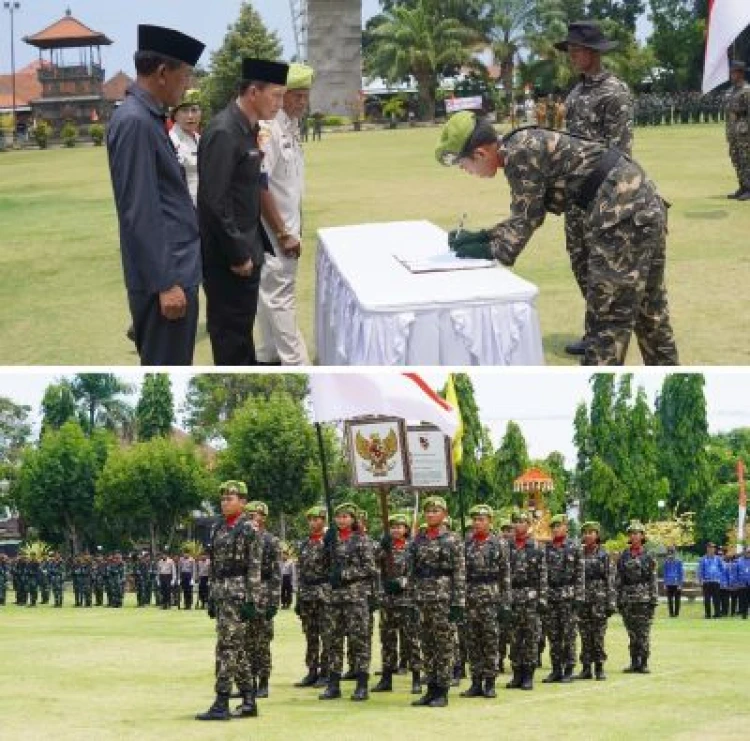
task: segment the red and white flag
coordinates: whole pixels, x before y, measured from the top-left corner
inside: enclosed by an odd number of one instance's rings
[[[459,425],[459,418],[455,409],[432,389],[417,373],[383,373],[375,374],[357,373],[335,374],[311,374],[310,379],[311,396],[314,415],[317,422],[343,420],[365,415],[392,415],[411,421],[432,423],[452,439]]]
[[[737,475],[739,487],[738,518],[738,535],[737,552],[740,553],[743,549],[743,544],[745,537],[745,528],[747,512],[747,499],[745,479],[745,469],[743,461],[740,459],[737,463]]]
[[[709,8],[708,29],[704,67],[704,73],[702,89],[704,94],[709,92],[729,79],[729,69],[727,51],[734,41],[750,24],[750,0],[710,0]]]

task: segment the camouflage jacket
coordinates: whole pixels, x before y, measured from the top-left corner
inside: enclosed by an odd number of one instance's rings
[[[368,535],[365,535],[369,540],[375,566],[372,576],[370,586],[370,596],[376,603],[380,602],[382,590],[382,572],[378,565],[381,563],[381,557],[383,550],[380,541]]]
[[[145,583],[149,580],[151,569],[151,564],[149,560],[139,560],[135,566],[134,573],[135,578],[138,582]]]
[[[510,563],[508,544],[504,539],[492,534],[487,539],[480,541],[472,535],[468,536],[465,543],[466,574],[467,590],[467,603],[502,603],[509,606],[511,601]]]
[[[125,563],[110,563],[107,567],[105,578],[111,585],[124,584],[125,580]]]
[[[64,569],[62,561],[51,561],[48,565],[48,576],[50,584],[57,586],[62,585],[64,581]]]
[[[279,606],[281,593],[281,570],[282,556],[280,539],[264,529],[259,534],[262,543],[261,568],[261,595],[258,606],[262,609]]]
[[[548,597],[547,568],[545,554],[535,541],[528,539],[523,548],[519,548],[513,539],[509,543],[510,572],[512,593],[512,606],[534,607],[539,604],[547,605]]]
[[[103,588],[108,576],[109,565],[103,561],[93,564],[91,567],[91,576],[94,587],[99,589]]]
[[[309,537],[298,545],[299,560],[297,566],[298,570],[297,599],[304,601],[314,601],[323,599],[326,588],[329,584],[329,565],[325,547],[322,538],[314,539]]]
[[[245,515],[241,515],[232,528],[223,519],[212,529],[210,550],[211,562],[211,570],[210,581],[212,598],[219,601],[253,602],[257,604],[261,595],[261,540]]]
[[[382,577],[381,582],[383,589],[381,600],[384,607],[405,607],[414,605],[413,595],[408,592],[408,567],[409,543],[407,540],[403,546],[393,545],[389,553],[379,546],[377,559]],[[387,594],[384,590],[385,584],[392,580],[397,580],[403,591],[398,594]]]
[[[602,547],[590,552],[584,548],[583,555],[583,560],[585,576],[585,603],[593,608],[594,612],[604,617],[607,609],[614,611],[616,605],[615,584],[615,569],[612,560],[607,552]]]
[[[733,87],[728,95],[726,105],[726,128],[727,136],[731,138],[735,137],[750,138],[750,83],[746,83],[741,87]]]
[[[556,548],[552,542],[546,544],[545,553],[547,565],[548,589],[548,598],[551,603],[576,600],[582,602],[584,598],[584,571],[582,547],[567,539],[561,548]]]
[[[657,565],[655,559],[645,551],[636,556],[628,549],[622,553],[617,564],[616,578],[617,600],[618,604],[649,604],[655,607],[658,602],[657,573]]]
[[[342,539],[338,533],[331,549],[326,550],[327,561],[329,566],[329,573],[340,573],[341,581],[340,585],[333,587],[330,582],[324,593],[324,599],[333,604],[364,602],[371,596],[372,582],[376,568],[370,538],[357,532],[353,532],[346,540]]]
[[[79,562],[73,567],[73,576],[74,578],[82,588],[91,588],[93,567],[89,563]]]
[[[42,569],[41,564],[37,561],[32,561],[27,564],[25,578],[27,585],[40,584],[42,576]]]
[[[593,76],[583,76],[570,93],[566,101],[566,125],[568,132],[600,141],[611,147],[616,147],[629,156],[632,152],[634,116],[634,106],[633,99],[627,85],[608,71],[603,71]]]
[[[505,158],[505,174],[511,190],[511,216],[490,230],[490,246],[493,256],[504,265],[513,265],[535,231],[543,224],[547,213],[560,214],[575,204],[587,179],[596,169],[607,148],[604,144],[580,139],[561,133],[533,127],[519,130],[502,140],[499,146]],[[623,156],[608,174],[585,212],[586,226],[600,233],[632,217],[639,226],[663,219],[663,206],[655,187],[637,163]]]
[[[429,537],[426,532],[420,532],[410,544],[408,551],[408,592],[417,605],[441,602],[446,602],[452,606],[465,607],[466,601],[466,569],[464,548],[459,537],[447,530],[434,538]]]

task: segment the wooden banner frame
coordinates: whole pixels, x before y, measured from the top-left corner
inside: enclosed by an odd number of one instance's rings
[[[412,481],[408,488],[413,490],[428,491],[452,491],[455,489],[454,468],[452,457],[452,440],[446,435],[435,425],[424,423],[416,425],[407,425],[407,451],[409,455],[409,463]],[[413,482],[414,472],[412,462],[412,451],[409,439],[411,433],[419,433],[422,432],[438,433],[442,435],[444,441],[445,461],[445,478],[446,484],[438,484],[432,485],[417,483]]]
[[[411,484],[411,473],[407,442],[406,423],[403,418],[391,416],[369,416],[349,419],[345,421],[345,433],[351,472],[352,485],[356,488],[366,488],[380,489],[399,486],[408,488]],[[389,478],[385,473],[380,480],[364,481],[360,479],[357,461],[356,433],[367,427],[375,425],[392,425],[396,434],[398,448],[395,454],[399,456],[403,477],[395,477]]]

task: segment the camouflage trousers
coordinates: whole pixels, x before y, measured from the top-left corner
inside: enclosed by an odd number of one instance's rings
[[[7,586],[5,580],[0,580],[0,605],[5,605],[6,601],[7,591]]]
[[[572,603],[568,601],[550,602],[547,613],[542,618],[543,632],[550,644],[550,655],[553,666],[573,666],[576,662],[576,618]]]
[[[46,605],[49,601],[50,595],[50,586],[49,581],[47,577],[43,577],[40,583],[41,602]]]
[[[140,606],[150,604],[150,595],[148,592],[148,580],[137,578],[135,581],[135,587],[136,591],[137,603]]]
[[[306,640],[305,664],[309,669],[319,671],[323,676],[328,674],[328,662],[324,647],[325,605],[322,600],[315,599],[313,600],[300,600],[300,617]]]
[[[739,185],[746,190],[750,190],[750,137],[744,136],[730,135],[729,140],[729,148],[730,158],[738,177]]]
[[[379,627],[381,646],[382,667],[383,671],[397,672],[399,665],[399,636],[401,640],[401,657],[405,660],[407,668],[413,671],[421,671],[422,663],[419,640],[419,619],[417,609],[411,606],[382,606],[380,613],[380,622]]]
[[[96,606],[102,606],[104,603],[104,584],[100,582],[94,584],[93,590],[94,598]]]
[[[585,300],[587,293],[587,280],[589,253],[585,236],[585,224],[586,212],[575,205],[571,205],[565,212],[565,229],[566,247],[570,260],[572,271],[582,296]]]
[[[272,667],[271,648],[271,643],[274,637],[274,621],[266,618],[264,614],[257,615],[249,622],[246,634],[246,651],[252,676],[266,678],[270,677]]]
[[[536,667],[539,638],[541,631],[541,622],[535,605],[514,604],[512,609],[513,611],[511,629],[510,659],[514,668],[529,667]]]
[[[499,627],[498,636],[498,665],[506,659],[508,655],[508,652],[511,640],[511,629],[503,625]]]
[[[38,598],[39,586],[38,582],[34,579],[29,581],[27,586],[28,602],[30,605],[35,606],[37,602]]]
[[[344,653],[343,646],[345,638],[348,642],[351,669],[358,673],[369,672],[371,656],[371,618],[367,602],[363,600],[347,603],[326,603],[325,612],[324,651],[328,658],[330,672],[342,674]]]
[[[583,609],[578,618],[578,628],[581,640],[580,662],[585,665],[593,663],[604,663],[607,659],[605,648],[605,638],[608,624],[608,620],[602,608],[587,604]]]
[[[606,230],[586,229],[585,239],[589,247],[586,302],[586,327],[587,345],[583,363],[587,365],[623,365],[633,331],[636,336],[645,365],[678,365],[679,360],[670,319],[665,282],[667,220],[666,207],[655,192],[646,209]]]
[[[246,651],[248,624],[240,619],[240,612],[241,602],[234,600],[222,600],[217,602],[217,621],[216,625],[217,635],[215,671],[216,678],[215,689],[216,694],[230,694],[234,681],[241,692],[250,690],[252,681],[250,667]]]
[[[55,606],[62,606],[63,601],[63,597],[64,585],[62,580],[54,579],[51,583],[51,588]]]
[[[498,608],[496,603],[486,600],[476,600],[468,599],[467,604],[465,633],[471,677],[492,678],[497,674],[499,658],[499,624],[497,612]]]
[[[431,602],[420,605],[420,641],[422,648],[423,661],[428,682],[436,684],[441,687],[448,688],[451,684],[453,667],[455,663],[457,648],[456,626],[449,621],[450,605],[446,602]]]
[[[624,624],[628,634],[631,655],[643,659],[648,659],[650,652],[650,635],[654,612],[654,608],[647,604],[641,603],[627,603],[622,605],[621,611]]]
[[[374,611],[369,609],[369,602],[368,605],[368,629],[370,646],[372,646],[374,632],[375,616]],[[354,665],[351,641],[347,640],[347,664],[351,669]]]

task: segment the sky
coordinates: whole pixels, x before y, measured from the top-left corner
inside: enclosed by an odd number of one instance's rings
[[[504,369],[500,371],[488,368],[470,371],[482,420],[490,429],[494,442],[498,444],[509,420],[514,420],[522,427],[531,458],[543,458],[553,451],[562,452],[569,467],[573,467],[576,452],[572,440],[574,411],[581,400],[589,402],[591,397],[589,375],[579,370],[553,369]],[[705,372],[709,427],[712,434],[741,427],[750,427],[750,370],[710,370]],[[0,396],[8,396],[16,402],[33,406],[35,424],[39,424],[39,403],[47,385],[64,375],[70,376],[74,372],[63,368],[59,372],[30,368],[22,372],[7,370],[0,372]],[[634,387],[643,386],[651,403],[662,385],[666,370],[644,370],[634,373]],[[171,372],[174,397],[178,409],[182,406],[191,371]],[[444,386],[448,371],[426,369],[420,374],[435,389]],[[140,370],[115,369],[119,378],[139,386],[143,376]],[[110,373],[113,369],[103,368],[94,370]]]
[[[19,69],[36,59],[39,51],[20,40],[25,36],[33,35],[61,18],[69,6],[76,18],[92,29],[106,34],[115,43],[103,49],[103,62],[108,79],[121,69],[132,75],[134,71],[132,61],[137,36],[136,27],[140,22],[171,27],[198,38],[208,46],[200,62],[207,67],[210,57],[210,52],[220,47],[228,26],[237,20],[241,0],[214,0],[208,3],[203,0],[19,0],[22,8],[15,13],[16,64]],[[294,38],[289,0],[252,0],[268,29],[277,31],[283,43],[285,56],[289,58],[295,53]],[[10,34],[8,13],[0,2],[0,70],[8,72],[11,68],[9,42]],[[363,22],[380,10],[378,0],[363,0]]]

